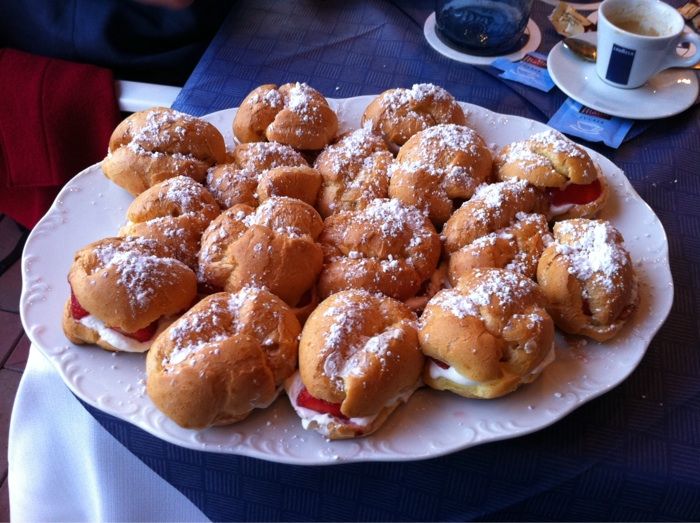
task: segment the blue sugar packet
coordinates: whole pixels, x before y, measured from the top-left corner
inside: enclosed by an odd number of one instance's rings
[[[512,62],[505,58],[498,58],[491,63],[492,66],[503,71],[499,77],[521,83],[538,89],[545,92],[550,91],[555,85],[550,76],[547,70],[547,57],[540,53],[532,52],[526,54],[520,61]]]
[[[548,122],[549,125],[565,134],[576,136],[592,142],[602,142],[611,147],[618,148],[624,140],[634,121],[608,115],[589,108],[580,103],[568,98]]]

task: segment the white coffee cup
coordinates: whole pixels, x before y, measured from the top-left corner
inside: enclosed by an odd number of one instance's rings
[[[677,10],[660,0],[604,0],[598,9],[597,48],[596,70],[599,77],[608,84],[623,88],[635,88],[640,86],[661,70],[673,67],[693,66],[700,61],[700,37],[693,33],[684,33],[684,20]],[[680,57],[676,51],[677,46],[684,42],[694,43],[696,50],[691,57]]]

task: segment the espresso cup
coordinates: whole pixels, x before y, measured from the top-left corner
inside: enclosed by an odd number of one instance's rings
[[[685,22],[681,15],[671,6],[659,0],[604,0],[598,9],[597,49],[596,71],[599,77],[608,84],[623,88],[635,88],[640,86],[661,70],[673,67],[693,66],[700,61],[700,37],[693,33],[683,33]],[[685,42],[692,43],[697,49],[691,57],[682,57],[677,54],[676,49],[678,45]]]

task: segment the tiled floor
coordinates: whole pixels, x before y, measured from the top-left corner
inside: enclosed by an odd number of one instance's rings
[[[0,521],[9,521],[9,505],[7,479],[8,464],[7,457],[8,431],[12,407],[21,375],[26,363],[29,347],[29,341],[22,328],[19,312],[19,301],[21,289],[21,276],[20,265],[21,251],[26,239],[26,231],[8,217],[0,215],[0,449],[1,453],[0,458]]]

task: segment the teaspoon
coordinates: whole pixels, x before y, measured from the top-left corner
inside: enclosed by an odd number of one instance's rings
[[[570,50],[579,57],[587,61],[592,62],[596,62],[597,51],[596,46],[593,44],[581,39],[570,37],[568,37],[563,40],[563,46]]]

